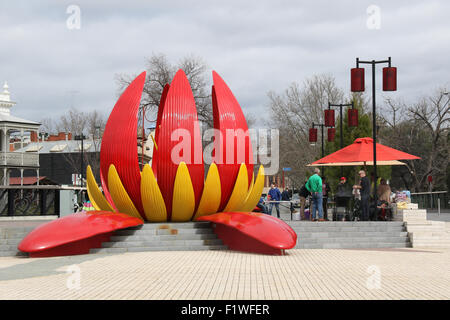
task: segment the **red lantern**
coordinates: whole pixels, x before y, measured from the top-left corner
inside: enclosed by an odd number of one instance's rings
[[[395,67],[386,67],[384,68],[383,69],[383,91],[396,91],[397,89],[397,68]]]
[[[328,128],[328,142],[330,142],[334,141],[336,131],[335,128]]]
[[[362,92],[365,90],[364,73],[364,68],[352,68],[351,71],[351,91],[354,92]]]
[[[335,125],[335,117],[334,110],[332,109],[327,109],[326,111],[325,109],[325,113],[324,122],[325,126],[330,127],[334,127]]]
[[[358,109],[348,109],[348,126],[351,127],[357,127],[358,125]]]
[[[309,131],[309,142],[317,142],[317,129],[315,128],[310,128]]]

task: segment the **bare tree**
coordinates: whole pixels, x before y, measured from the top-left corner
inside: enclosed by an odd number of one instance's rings
[[[449,164],[450,148],[449,133],[450,135],[450,112],[449,97],[442,93],[446,90],[442,88],[430,96],[422,98],[416,103],[408,105],[398,100],[394,101],[386,100],[386,108],[391,109],[389,113],[384,112],[384,124],[387,126],[380,132],[382,139],[392,146],[401,150],[421,157],[421,160],[408,161],[409,172],[411,175],[410,182],[403,174],[401,178],[405,181],[405,186],[409,187],[409,182],[411,183],[410,187],[416,191],[423,191],[427,189],[427,177],[432,174],[435,187],[445,187],[446,170]],[[392,115],[389,119],[388,113]]]
[[[306,80],[302,87],[297,83],[292,83],[282,94],[278,94],[272,91],[268,93],[269,100],[270,118],[269,127],[278,128],[280,133],[280,168],[285,167],[291,167],[290,177],[300,185],[309,174],[309,170],[306,166],[307,163],[311,163],[320,153],[320,145],[311,146],[308,139],[309,131],[313,123],[323,123],[323,111],[328,105],[328,101],[334,102],[343,100],[344,95],[341,89],[337,88],[334,78],[330,75],[316,75],[311,78]]]
[[[166,84],[171,82],[178,69],[183,69],[188,79],[195,99],[199,120],[206,123],[207,126],[212,127],[213,123],[210,88],[206,83],[208,67],[202,58],[191,55],[183,58],[176,64],[170,63],[165,54],[154,54],[146,61],[147,78],[144,87],[140,108],[139,119],[139,123],[142,124],[143,110],[145,113],[146,122],[156,122],[156,117],[161,95]],[[136,75],[124,74],[116,75],[116,80],[119,86],[119,91],[122,92],[125,87],[129,85]]]
[[[46,125],[40,130],[43,132],[54,133],[63,132],[70,133],[74,136],[84,134],[91,145],[89,152],[84,152],[83,155],[84,166],[91,165],[94,174],[98,174],[100,167],[100,159],[99,155],[101,144],[102,133],[106,124],[106,119],[104,115],[96,110],[89,112],[82,112],[73,107],[65,114],[58,119],[54,120],[48,117],[40,121]],[[79,172],[81,164],[81,153],[68,152],[70,153],[63,153],[64,158],[74,171],[72,172]]]

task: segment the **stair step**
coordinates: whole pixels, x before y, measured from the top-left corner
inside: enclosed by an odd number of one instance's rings
[[[15,245],[17,246],[22,240],[22,238],[19,239],[15,238],[8,238],[6,239],[0,239],[0,245]]]
[[[175,240],[153,241],[134,241],[112,242],[106,242],[102,243],[102,248],[112,248],[110,247],[119,248],[145,247],[151,247],[174,246],[193,246],[200,245],[198,246],[205,245],[223,245],[222,240],[218,239],[212,239],[210,240]]]
[[[339,243],[309,244],[297,244],[296,249],[344,249],[359,248],[363,249],[378,248],[407,248],[412,246],[408,242],[402,243],[372,243],[362,242],[360,243],[347,243],[343,244]]]
[[[12,250],[10,251],[0,251],[0,257],[6,257],[23,256],[27,256],[27,253],[21,252],[16,250]]]
[[[175,222],[171,222],[169,223],[146,223],[141,226],[133,227],[127,229],[130,230],[145,230],[166,229],[183,229],[210,228],[210,223],[208,222],[181,222],[177,223]]]
[[[390,228],[368,227],[357,227],[353,228],[343,227],[328,227],[318,228],[296,227],[291,228],[297,233],[301,233],[324,232],[339,232],[343,233],[356,232],[402,232],[406,230],[403,228]]]
[[[200,240],[217,239],[216,233],[204,234],[189,234],[167,235],[143,235],[138,233],[138,234],[123,236],[117,236],[115,235],[110,237],[110,241],[148,241],[169,240]]]
[[[191,228],[184,229],[151,229],[131,230],[127,229],[123,230],[119,230],[114,233],[119,236],[135,235],[164,235],[187,234],[212,234],[213,230],[209,228],[201,228],[197,229]]]
[[[117,253],[134,252],[157,251],[187,251],[210,250],[226,250],[228,246],[222,245],[210,245],[208,246],[202,245],[192,246],[167,246],[143,247],[121,248],[105,248],[91,249],[89,253]]]
[[[303,239],[300,237],[298,238],[297,243],[330,243],[330,244],[334,243],[338,244],[349,243],[360,243],[360,242],[373,244],[380,243],[400,243],[409,242],[409,238],[405,236],[406,237],[371,237],[349,238],[309,238]]]
[[[298,238],[306,239],[313,238],[340,238],[338,239],[345,238],[374,237],[407,237],[408,232],[404,231],[384,232],[365,232],[361,231],[343,232],[329,231],[331,232],[298,232],[297,234]]]

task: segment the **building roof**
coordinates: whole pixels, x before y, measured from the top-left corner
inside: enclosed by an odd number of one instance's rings
[[[23,185],[33,185],[37,184],[37,176],[26,176],[28,177],[23,177]],[[46,185],[57,185],[57,183],[49,179],[45,176],[40,176],[39,179],[39,184]],[[9,180],[9,184],[12,185],[21,185],[21,178],[19,177],[10,177]]]
[[[81,141],[73,140],[60,140],[56,141],[49,141],[33,142],[22,148],[15,150],[15,152],[37,152],[38,148],[40,148],[39,152],[40,154],[53,153],[77,153],[81,152]],[[83,152],[100,152],[100,147],[101,141],[97,139],[95,140],[95,144],[93,140],[84,140],[83,145]],[[97,148],[94,147],[97,146]]]

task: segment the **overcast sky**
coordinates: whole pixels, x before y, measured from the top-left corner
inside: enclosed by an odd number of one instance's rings
[[[145,58],[154,53],[164,53],[174,62],[189,54],[200,56],[223,77],[245,110],[254,114],[263,114],[267,109],[267,91],[272,90],[282,92],[293,80],[300,83],[315,74],[327,73],[333,75],[344,92],[350,92],[350,68],[354,68],[356,56],[366,60],[392,58],[392,64],[398,68],[398,91],[389,95],[411,101],[440,86],[449,84],[450,58],[450,1],[273,1],[230,1],[171,1],[18,1],[0,0],[0,85],[7,79],[13,99],[17,104],[12,110],[13,115],[36,121],[46,117],[57,117],[67,111],[71,105],[86,111],[96,109],[108,115],[117,99],[117,87],[113,76],[119,73],[139,73],[145,69]],[[81,29],[69,29],[66,22],[70,16],[66,11],[70,5],[77,5],[81,11]],[[366,12],[370,5],[376,5],[380,11],[379,29],[374,11]],[[370,72],[366,70],[366,88],[370,85]],[[379,89],[381,85],[381,66],[377,74]]]

